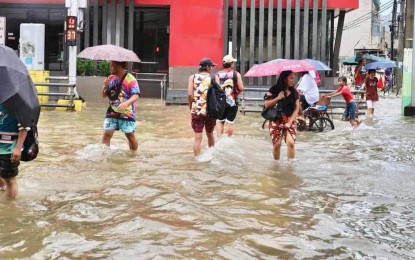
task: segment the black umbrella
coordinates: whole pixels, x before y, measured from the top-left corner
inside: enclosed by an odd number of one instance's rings
[[[0,104],[4,104],[8,109],[15,112],[18,122],[24,127],[31,127],[32,125],[37,123],[40,113],[40,105],[37,96],[37,92],[26,67],[20,60],[13,50],[5,46],[0,45]]]

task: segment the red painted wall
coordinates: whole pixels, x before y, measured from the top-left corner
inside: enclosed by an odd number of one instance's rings
[[[202,58],[207,56],[217,63],[221,61],[223,54],[224,31],[223,18],[223,0],[211,0],[207,1],[191,0],[175,0],[170,10],[171,19],[170,20],[170,43],[169,62],[170,66],[198,66],[199,62]]]

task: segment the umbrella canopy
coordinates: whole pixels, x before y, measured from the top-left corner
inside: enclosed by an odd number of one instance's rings
[[[118,46],[107,44],[109,45],[99,45],[87,48],[78,54],[78,57],[81,58],[93,60],[105,60],[109,61],[128,62],[141,62],[140,58],[132,51]]]
[[[327,66],[327,65],[322,62],[318,60],[310,59],[304,59],[302,60],[308,62],[313,65],[318,69],[315,70],[324,71],[330,71],[331,69],[331,68]]]
[[[40,105],[38,101],[36,88],[35,88],[25,65],[20,60],[13,50],[5,46],[0,45],[0,76],[1,80],[0,85],[0,103],[3,104],[12,111],[14,111],[19,122],[24,127],[29,127],[37,123],[40,113]]]
[[[355,57],[351,57],[353,58],[347,58],[342,60],[341,62],[345,65],[356,65],[359,63],[357,62]]]
[[[281,74],[281,72],[285,71],[290,70],[294,72],[298,72],[316,70],[320,70],[320,69],[308,61],[304,60],[277,59],[260,64],[257,64],[250,68],[248,72],[243,76],[248,77],[254,77],[273,76]]]
[[[377,61],[367,64],[364,68],[365,70],[374,69],[378,69],[389,68],[393,68],[397,67],[395,62],[391,60],[386,60],[382,61]]]

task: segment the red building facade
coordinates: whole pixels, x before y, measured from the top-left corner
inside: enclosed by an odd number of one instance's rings
[[[302,22],[307,16],[313,17],[313,9],[318,11],[317,22],[320,27],[325,23],[330,30],[330,19],[334,19],[340,12],[358,8],[358,0],[317,0],[275,0],[271,3],[267,0],[252,2],[248,0],[241,0],[225,2],[221,0],[210,0],[204,1],[192,0],[88,0],[88,7],[84,12],[84,29],[80,36],[79,49],[94,45],[110,43],[115,44],[134,50],[145,63],[135,66],[136,70],[142,72],[169,72],[170,88],[185,88],[188,76],[197,69],[199,60],[204,57],[209,57],[219,64],[223,55],[228,53],[229,42],[233,40],[238,42],[234,50],[229,50],[239,59],[246,51],[241,49],[241,42],[245,37],[241,37],[240,28],[249,21],[242,21],[240,11],[245,8],[255,7],[256,11],[273,7],[276,13],[280,3],[283,10],[282,14],[285,21],[287,15],[291,15],[293,21],[295,15],[299,14]],[[62,38],[66,13],[64,0],[0,0],[0,16],[5,16],[7,20],[7,31],[14,36],[7,40],[6,45],[16,49],[18,45],[18,24],[24,22],[36,22],[45,23],[47,32],[46,64],[54,64],[65,48]],[[276,15],[273,30],[282,26],[284,42],[295,41],[295,33],[291,34],[285,22],[278,24]],[[235,31],[232,27],[233,17],[233,13],[236,9],[237,13],[238,27]],[[256,39],[255,46],[248,46],[244,48],[254,48],[257,53],[261,48]],[[294,50],[288,50],[286,57],[296,55]],[[248,41],[250,36],[247,32],[245,41]],[[238,4],[238,9],[233,7],[234,2]],[[254,24],[253,30],[258,31],[258,27]],[[232,35],[232,31],[238,33],[237,37]],[[290,30],[295,31],[294,22]],[[314,56],[309,51],[306,56]],[[256,31],[254,37],[259,37]],[[276,58],[276,53],[270,52]],[[327,19],[324,14],[329,14]]]

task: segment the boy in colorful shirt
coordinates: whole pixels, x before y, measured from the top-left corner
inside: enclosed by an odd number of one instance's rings
[[[13,199],[17,196],[18,188],[17,183],[18,167],[20,163],[22,147],[27,134],[27,129],[20,127],[15,115],[4,106],[5,105],[0,104],[0,175],[1,179],[0,184],[2,187],[5,183],[6,189],[6,196],[11,199]]]
[[[140,91],[138,83],[134,76],[126,71],[127,62],[121,62],[111,61],[111,74],[104,82],[101,92],[102,97],[109,97],[109,105],[104,123],[104,134],[102,139],[102,143],[110,147],[110,142],[115,130],[121,130],[128,139],[130,150],[137,150],[138,144],[135,134],[136,126],[136,109],[135,102],[139,99]],[[121,88],[119,88],[121,83]]]

